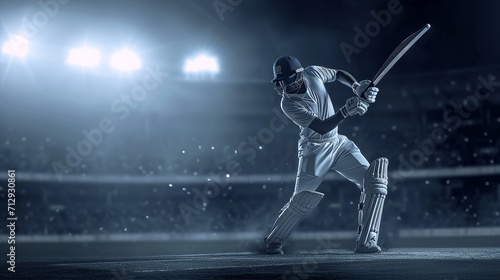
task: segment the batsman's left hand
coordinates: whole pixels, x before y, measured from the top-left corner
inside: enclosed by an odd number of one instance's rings
[[[359,98],[360,105],[357,110],[357,114],[361,115],[360,116],[364,115],[367,111],[370,104],[363,99],[361,98]]]
[[[371,81],[369,80],[364,80],[359,83],[359,85],[354,88],[355,94],[357,95],[364,100],[369,103],[374,103],[379,90],[377,87],[370,87]],[[366,91],[366,92],[363,91],[367,90]]]

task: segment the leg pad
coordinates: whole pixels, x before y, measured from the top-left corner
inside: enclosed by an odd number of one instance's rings
[[[313,191],[307,190],[294,194],[288,203],[282,208],[280,214],[275,222],[271,231],[265,239],[265,243],[270,244],[275,243],[284,244],[295,227],[308,215],[315,209],[325,194]]]
[[[359,206],[358,219],[359,224],[358,231],[359,236],[356,242],[357,245],[364,246],[376,246],[378,239],[381,220],[385,198],[387,194],[388,174],[387,176],[388,166],[388,160],[385,158],[379,158],[370,164],[365,176],[363,189],[361,194]]]

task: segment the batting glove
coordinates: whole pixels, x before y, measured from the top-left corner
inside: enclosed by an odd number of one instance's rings
[[[340,109],[341,114],[346,118],[348,116],[353,116],[357,114],[362,115],[366,112],[369,106],[367,102],[356,96],[354,96],[346,100],[346,104]]]
[[[370,87],[371,81],[369,80],[364,80],[359,83],[355,83],[353,86],[353,90],[355,94],[363,99],[369,103],[374,103],[379,90],[377,87]],[[360,95],[364,92],[362,96]]]

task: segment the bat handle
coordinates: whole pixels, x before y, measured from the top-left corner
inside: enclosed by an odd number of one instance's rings
[[[361,93],[359,97],[365,99],[366,99],[365,94],[366,92],[370,87],[374,87],[375,85],[372,80],[371,82],[367,88]]]

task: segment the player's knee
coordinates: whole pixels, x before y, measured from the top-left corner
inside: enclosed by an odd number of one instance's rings
[[[365,175],[365,179],[369,178],[384,179],[387,181],[388,173],[388,163],[389,163],[387,158],[382,157],[374,160],[369,166],[367,170]]]
[[[293,212],[300,216],[305,216],[314,210],[324,196],[324,194],[316,191],[304,190],[293,195],[290,203],[290,207]]]
[[[365,178],[364,191],[365,193],[382,194],[387,195],[388,175],[388,158],[378,158],[370,164],[368,171],[366,173]]]

